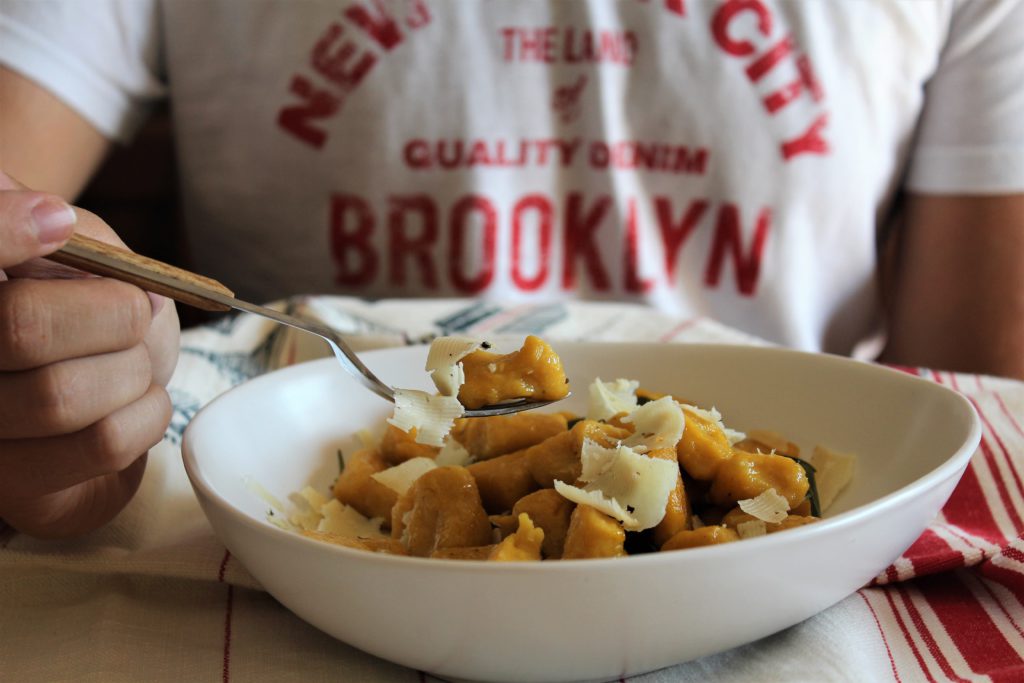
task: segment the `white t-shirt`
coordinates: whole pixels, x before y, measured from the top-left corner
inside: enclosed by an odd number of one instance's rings
[[[708,316],[771,340],[802,348],[847,353],[878,325],[876,242],[899,188],[932,193],[1002,193],[1024,191],[1024,4],[1009,0],[860,1],[708,0],[323,1],[310,0],[0,0],[0,61],[44,84],[110,137],[128,139],[154,99],[170,96],[177,135],[186,223],[195,268],[256,301],[294,293],[353,293],[368,297],[476,296],[523,302],[579,298],[645,301],[671,314]]]

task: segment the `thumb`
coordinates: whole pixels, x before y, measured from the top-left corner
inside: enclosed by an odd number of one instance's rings
[[[72,235],[77,218],[75,212],[68,204],[56,196],[32,191],[0,191],[0,270],[55,251]]]

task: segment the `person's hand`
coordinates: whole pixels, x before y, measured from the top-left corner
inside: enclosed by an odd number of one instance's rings
[[[74,231],[123,247],[114,232],[94,214],[70,207],[55,196],[28,190],[0,171],[0,518],[19,531],[38,537],[66,537],[84,533],[106,524],[128,503],[141,481],[148,449],[160,441],[171,417],[171,404],[165,389],[177,359],[179,326],[173,304],[119,281],[88,276],[38,258],[59,249]]]

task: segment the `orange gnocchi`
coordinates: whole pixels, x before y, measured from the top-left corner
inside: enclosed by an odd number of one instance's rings
[[[733,542],[816,522],[821,516],[813,463],[801,459],[799,447],[782,435],[764,431],[746,434],[727,428],[714,407],[697,407],[667,394],[653,393],[628,380],[595,381],[588,388],[589,401],[585,415],[521,413],[512,416],[454,419],[438,444],[417,443],[416,430],[390,421],[377,444],[349,455],[327,498],[308,490],[293,498],[301,509],[283,523],[315,538],[374,552],[458,560],[515,561],[609,558]],[[435,363],[449,392],[468,406],[490,404],[512,395],[551,398],[568,389],[560,363],[546,342],[530,337],[520,351],[503,357],[476,349],[459,357],[465,368]],[[827,482],[830,500],[848,483],[853,473],[853,457],[817,448],[830,472],[840,472],[842,480]]]

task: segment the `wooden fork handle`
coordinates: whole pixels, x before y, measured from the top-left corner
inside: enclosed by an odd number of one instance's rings
[[[75,233],[64,247],[49,255],[47,259],[90,273],[131,283],[145,290],[169,297],[177,301],[209,311],[227,311],[232,307],[223,302],[223,298],[234,299],[233,292],[217,281],[126,250]]]

